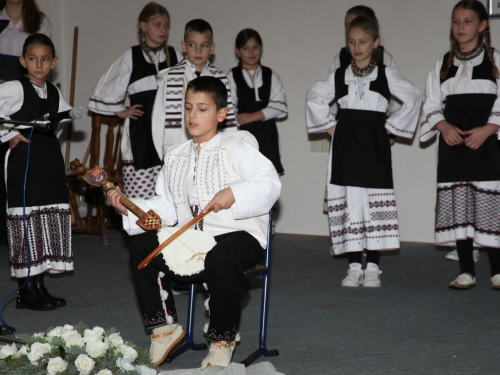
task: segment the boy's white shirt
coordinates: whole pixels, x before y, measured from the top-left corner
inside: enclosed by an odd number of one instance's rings
[[[223,167],[223,187],[230,187],[234,195],[235,201],[230,210],[221,210],[206,216],[203,223],[204,231],[214,236],[240,230],[245,230],[256,238],[263,248],[267,243],[268,213],[278,198],[281,190],[281,183],[278,175],[272,163],[259,152],[256,140],[251,134],[245,131],[218,134],[207,143],[200,152],[200,159],[202,154],[216,150]],[[145,211],[152,209],[161,217],[163,225],[171,226],[177,223],[176,227],[182,226],[190,219],[189,208],[187,201],[187,186],[180,186],[176,194],[180,194],[183,199],[185,194],[184,204],[178,204],[177,209],[169,187],[169,178],[174,179],[178,177],[175,173],[182,173],[175,170],[169,170],[169,154],[189,155],[190,159],[194,161],[194,153],[191,140],[170,148],[156,184],[156,196],[148,200],[133,199],[134,203]],[[136,223],[137,217],[130,211],[127,216],[123,216],[124,229],[131,235],[145,232]],[[197,183],[200,210],[213,198],[213,193],[208,195],[200,190],[206,188]],[[203,164],[198,164],[197,174],[204,176]],[[229,150],[234,146],[234,154]],[[230,161],[232,153],[234,157]]]

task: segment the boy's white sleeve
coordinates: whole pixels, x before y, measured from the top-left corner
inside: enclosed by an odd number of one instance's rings
[[[168,178],[165,165],[163,166],[158,177],[155,190],[156,194],[152,199],[131,199],[131,201],[147,213],[150,209],[158,214],[161,219],[163,226],[173,226],[177,221],[177,217],[176,212],[171,195],[168,189]],[[139,218],[130,211],[129,210],[128,216],[122,215],[124,229],[130,236],[146,232],[136,223]]]
[[[245,141],[241,141],[237,146],[233,163],[233,167],[236,173],[243,179],[226,184],[231,189],[235,198],[235,202],[231,208],[234,219],[246,219],[263,215],[268,213],[279,197],[281,190],[281,183],[278,175],[272,163],[266,158],[254,147],[249,143]]]

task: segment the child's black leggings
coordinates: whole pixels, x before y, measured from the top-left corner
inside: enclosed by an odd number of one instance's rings
[[[361,251],[359,252],[348,252],[347,255],[349,263],[358,263],[362,264],[362,256],[363,252]],[[367,252],[367,257],[366,262],[368,263],[369,262],[374,263],[378,265],[380,260],[380,252],[371,250]]]
[[[459,262],[461,273],[468,273],[475,276],[475,271],[473,255],[473,241],[470,237],[468,239],[456,241],[458,255],[459,257]],[[490,262],[491,272],[491,276],[493,276],[500,273],[500,249],[491,248],[487,248],[488,257]]]

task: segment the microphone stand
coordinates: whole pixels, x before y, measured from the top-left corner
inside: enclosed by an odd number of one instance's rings
[[[28,126],[37,128],[41,128],[50,130],[54,130],[56,128],[55,127],[51,122],[47,121],[37,122],[19,121],[2,118],[0,118],[0,125],[6,124],[10,124],[15,126],[13,127],[22,126]]]

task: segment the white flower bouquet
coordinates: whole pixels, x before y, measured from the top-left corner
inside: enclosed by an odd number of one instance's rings
[[[129,374],[156,375],[158,368],[150,363],[149,354],[143,349],[123,340],[114,327],[107,331],[100,327],[89,329],[81,323],[75,326],[67,325],[51,328],[45,333],[36,333],[32,335],[16,335],[18,342],[0,347],[0,374],[21,375],[59,374],[78,375],[108,375],[128,373]]]

